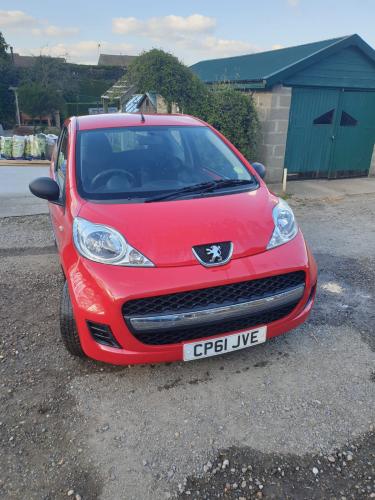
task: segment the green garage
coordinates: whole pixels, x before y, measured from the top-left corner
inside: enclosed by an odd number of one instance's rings
[[[289,178],[334,178],[375,175],[375,51],[357,35],[344,37],[261,53],[200,62],[192,67],[196,74],[208,84],[223,82],[229,83],[239,90],[253,95],[262,127],[262,137],[260,149],[260,160],[266,163],[269,181],[280,181],[285,167]]]

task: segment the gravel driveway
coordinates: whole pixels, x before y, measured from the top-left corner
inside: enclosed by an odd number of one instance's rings
[[[118,500],[180,498],[350,499],[375,498],[375,302],[375,195],[335,201],[291,202],[320,267],[317,302],[309,322],[291,333],[254,348],[197,362],[117,368],[93,362],[73,359],[65,352],[58,334],[58,300],[63,282],[46,215],[0,219],[0,447],[0,497],[7,499],[113,499]]]

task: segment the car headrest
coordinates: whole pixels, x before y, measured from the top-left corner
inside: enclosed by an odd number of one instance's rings
[[[113,152],[108,138],[103,131],[87,134],[83,137],[82,146],[82,157],[83,161],[92,163],[105,162],[110,161]]]

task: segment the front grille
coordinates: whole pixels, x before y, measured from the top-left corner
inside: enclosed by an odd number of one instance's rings
[[[121,348],[121,347],[114,337],[111,330],[109,326],[89,321],[87,323],[91,335],[96,342],[103,345],[117,348]]]
[[[156,345],[173,344],[196,339],[213,336],[233,331],[256,327],[256,326],[269,323],[280,319],[290,313],[297,304],[292,305],[268,312],[236,320],[223,321],[218,324],[214,324],[191,328],[177,329],[167,332],[133,332],[133,335],[141,342],[145,344]]]
[[[281,319],[292,311],[298,302],[262,313],[254,314],[238,319],[234,319],[213,324],[183,328],[177,328],[171,331],[135,331],[130,324],[129,317],[156,314],[171,314],[179,312],[193,312],[200,309],[217,307],[255,300],[286,291],[294,287],[305,284],[305,272],[299,271],[290,273],[254,280],[190,291],[128,301],[123,306],[123,315],[131,332],[140,342],[153,345],[170,344],[206,337],[265,324]]]

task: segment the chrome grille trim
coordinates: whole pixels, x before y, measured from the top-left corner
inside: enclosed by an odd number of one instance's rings
[[[129,321],[134,332],[140,332],[168,330],[179,328],[193,327],[228,320],[241,318],[241,317],[273,310],[297,302],[302,298],[305,289],[305,285],[299,285],[285,291],[262,298],[230,305],[171,314],[132,316],[125,316],[126,320]]]

